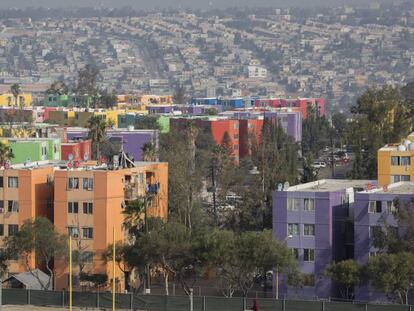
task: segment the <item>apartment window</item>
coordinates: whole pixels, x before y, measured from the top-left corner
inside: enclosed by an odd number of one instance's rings
[[[239,146],[238,145],[234,145],[233,149],[234,147],[234,150],[238,150]]]
[[[391,181],[389,182],[393,183],[400,182],[401,180],[401,179],[400,175],[392,175],[391,177]]]
[[[9,224],[8,227],[8,236],[15,236],[18,232],[18,225],[16,224]]]
[[[401,175],[400,179],[403,183],[404,182],[410,181],[410,175]]]
[[[288,198],[287,203],[287,210],[290,211],[298,211],[299,209],[300,204],[300,200],[293,198]]]
[[[83,205],[83,213],[86,214],[93,214],[93,203],[88,202],[84,202]]]
[[[382,231],[381,226],[369,226],[369,238],[373,238],[379,235]]]
[[[4,201],[0,201],[0,213],[3,213],[4,211]]]
[[[368,212],[371,213],[381,213],[382,211],[382,205],[381,207],[382,202],[380,201],[369,201],[368,206]]]
[[[83,189],[86,190],[93,190],[94,183],[93,178],[83,178]]]
[[[315,206],[314,202],[315,203],[314,199],[304,199],[304,209],[305,211],[314,212],[315,210]]]
[[[79,189],[79,178],[69,178],[68,181],[68,189]]]
[[[396,212],[396,207],[394,201],[387,201],[386,204],[387,211],[388,213],[392,213]]]
[[[313,224],[304,224],[304,235],[307,236],[314,236],[315,234],[315,225]]]
[[[0,224],[0,236],[4,236],[4,224]]]
[[[93,261],[93,254],[94,256],[93,252],[89,251],[85,251],[81,253],[82,261],[85,263],[92,263]]]
[[[234,139],[237,140],[239,139],[239,135],[238,134],[234,134]]]
[[[293,255],[296,260],[300,259],[299,258],[299,249],[295,248],[291,249]]]
[[[307,262],[314,262],[315,260],[315,256],[314,249],[304,249],[304,261]]]
[[[88,239],[93,239],[93,228],[89,228],[89,227],[87,228],[83,228],[83,238]]]
[[[18,201],[9,200],[8,203],[8,212],[18,212],[19,210],[19,205]]]
[[[51,198],[47,199],[46,204],[47,204],[47,208],[53,210],[54,206],[54,202],[53,199],[49,199]]]
[[[0,176],[0,188],[3,188],[4,186],[3,176]]]
[[[234,123],[234,129],[239,129],[239,124],[238,123]]]
[[[399,166],[400,164],[400,157],[398,156],[392,156],[391,159],[391,165],[394,166]]]
[[[79,232],[78,227],[76,227],[70,226],[72,227],[68,227],[68,235],[72,237],[79,237]]]
[[[299,235],[299,224],[295,223],[290,223],[292,224],[288,224],[288,236],[295,236]]]
[[[411,164],[411,158],[408,156],[403,156],[401,157],[401,161],[400,161],[402,166],[410,166]]]
[[[77,214],[78,212],[78,202],[68,202],[68,213],[72,213]]]
[[[18,177],[8,177],[8,187],[11,188],[18,188]]]
[[[315,276],[312,274],[304,274],[303,277],[303,285],[306,286],[312,287],[315,286]]]

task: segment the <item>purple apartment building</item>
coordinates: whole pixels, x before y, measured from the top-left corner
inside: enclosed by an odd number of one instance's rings
[[[335,285],[323,275],[326,268],[332,261],[338,261],[353,258],[354,252],[353,204],[356,192],[364,190],[370,182],[362,180],[322,180],[291,187],[273,193],[273,233],[278,240],[285,241],[296,257],[301,272],[305,274],[305,286],[298,289],[288,286],[287,282],[282,277],[279,283],[279,297],[292,298],[296,297],[305,298],[327,298],[337,296],[337,290]]]
[[[385,221],[389,225],[397,227],[397,223],[393,215],[396,199],[402,204],[406,204],[414,198],[414,182],[398,182],[383,188],[375,188],[371,190],[363,191],[355,194],[354,215],[354,243],[355,247],[354,258],[360,265],[366,264],[370,256],[374,256],[378,250],[372,244],[372,237],[373,231],[384,225]],[[388,301],[383,294],[377,293],[366,284],[364,284],[355,291],[355,300],[365,301],[382,302]]]
[[[124,129],[113,129],[107,131],[108,140],[111,142],[119,143],[122,145],[123,151],[127,153],[133,157],[136,162],[142,160],[142,147],[147,143],[153,143],[158,151],[159,145],[159,130],[142,130],[130,129],[132,130]],[[70,140],[87,137],[88,133],[88,128],[67,128],[67,138]]]

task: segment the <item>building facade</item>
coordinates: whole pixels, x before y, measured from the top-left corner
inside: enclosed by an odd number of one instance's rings
[[[291,298],[297,296],[303,298],[327,298],[337,296],[337,288],[329,279],[324,276],[324,272],[328,265],[334,261],[349,259],[354,257],[353,213],[352,209],[355,193],[366,188],[370,181],[330,180],[321,180],[314,182],[283,189],[273,192],[273,234],[279,240],[285,242],[292,251],[298,262],[300,271],[306,276],[303,288],[295,288],[288,286],[285,279],[280,286],[280,295]]]
[[[135,163],[135,167],[113,170],[109,170],[104,167],[85,167],[74,169],[58,169],[55,173],[55,181],[54,222],[58,230],[62,233],[72,235],[74,240],[74,250],[81,250],[85,257],[85,266],[83,272],[89,274],[106,274],[109,281],[112,277],[112,265],[107,263],[102,259],[102,255],[113,242],[113,229],[116,241],[123,241],[128,237],[122,226],[124,218],[123,211],[128,201],[138,198],[146,198],[148,216],[166,219],[168,212],[168,163],[158,163],[142,162]],[[68,288],[68,266],[57,259],[56,264],[57,275],[56,289]],[[116,283],[117,291],[123,291],[126,287],[125,275],[117,267],[116,276]],[[74,274],[79,275],[80,267],[74,267]],[[75,280],[75,286],[80,284]]]

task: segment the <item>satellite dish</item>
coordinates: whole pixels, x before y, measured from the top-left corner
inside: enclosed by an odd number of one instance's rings
[[[84,161],[88,161],[89,157],[88,153],[86,152],[85,151],[84,157]]]
[[[280,182],[277,186],[277,191],[282,191],[283,190],[283,186]]]
[[[367,185],[367,189],[370,190],[374,189],[373,188],[373,187],[372,183],[368,183]]]
[[[29,155],[26,159],[26,162],[29,163],[31,162],[31,158]]]
[[[77,168],[81,165],[80,164],[79,161],[75,161],[74,163],[74,167]]]
[[[286,190],[290,187],[290,185],[288,181],[286,181],[283,185],[283,189]]]
[[[71,152],[68,156],[68,160],[71,161],[73,160],[73,155]]]
[[[67,166],[70,170],[73,166],[72,162],[69,162],[67,165]]]
[[[388,191],[388,185],[384,185],[383,187],[383,191],[386,192]]]

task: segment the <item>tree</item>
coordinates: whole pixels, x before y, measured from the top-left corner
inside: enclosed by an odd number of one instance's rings
[[[158,159],[158,152],[157,152],[155,144],[151,142],[147,143],[145,143],[142,148],[142,161],[152,162],[156,162]]]
[[[4,166],[5,165],[7,161],[10,161],[13,157],[14,159],[14,155],[11,148],[6,144],[2,142],[0,142],[0,166]]]
[[[313,109],[309,108],[307,119],[303,120],[302,127],[302,154],[311,153],[315,159],[320,156],[320,152],[329,144],[330,140],[331,127],[329,123],[325,117],[318,117]]]
[[[58,81],[53,82],[50,86],[46,91],[46,94],[59,95],[66,95],[69,93],[69,89],[65,83],[66,82],[62,81],[58,80]]]
[[[212,268],[216,269],[219,276],[219,283],[223,294],[228,297],[231,297],[236,289],[241,290],[245,298],[253,285],[258,275],[265,276],[268,270],[276,269],[280,273],[286,272],[294,268],[296,264],[291,251],[282,243],[274,239],[270,230],[266,230],[261,232],[244,232],[237,236],[233,231],[217,230],[206,238],[205,256],[207,264]]]
[[[352,300],[354,297],[353,289],[359,284],[361,280],[361,276],[360,269],[356,261],[352,260],[346,260],[333,263],[326,268],[325,275],[326,276],[339,285],[340,294],[342,298],[348,300]]]
[[[116,106],[117,104],[117,98],[116,94],[112,91],[109,91],[105,89],[106,90],[101,91],[99,95],[99,101],[100,105],[104,108],[112,108]]]
[[[58,233],[55,227],[47,218],[42,217],[38,217],[34,219],[26,220],[17,234],[6,238],[6,249],[7,253],[16,255],[20,257],[27,270],[36,278],[43,290],[44,289],[48,289],[54,279],[53,262],[53,258],[62,258],[66,257],[68,250],[67,236]],[[49,277],[46,283],[42,282],[33,269],[32,263],[33,263],[34,258],[37,265],[41,267],[44,266],[48,273]]]
[[[343,113],[337,112],[332,115],[332,125],[336,132],[339,136],[339,138],[343,138],[347,131],[348,126],[346,117]]]
[[[404,253],[392,254],[379,254],[370,258],[366,267],[366,271],[371,285],[376,289],[384,293],[389,300],[403,304],[408,304],[408,294],[412,286],[414,279],[414,254],[403,252]]]
[[[402,98],[400,90],[389,86],[385,86],[381,88],[370,88],[359,97],[356,104],[351,110],[353,117],[353,121],[350,125],[350,129],[348,136],[355,149],[356,156],[361,157],[354,164],[352,175],[353,178],[364,178],[375,179],[377,171],[377,151],[386,144],[399,142],[410,131],[412,124],[412,117],[410,114],[410,109]]]
[[[137,236],[141,230],[144,224],[143,216],[145,212],[145,200],[142,198],[138,198],[138,199],[127,202],[126,206],[122,213],[124,214],[124,218],[123,225],[125,229],[133,236]]]
[[[79,96],[91,96],[93,99],[94,105],[97,98],[98,92],[97,85],[97,81],[99,74],[99,70],[95,67],[89,64],[79,71],[78,74],[77,85],[75,89],[75,93]]]
[[[94,146],[94,158],[99,161],[101,156],[100,151],[100,145],[106,140],[106,136],[107,122],[101,117],[103,116],[95,115],[88,120],[87,125],[89,132],[88,137],[91,139]]]
[[[302,178],[301,182],[304,183],[315,181],[318,179],[318,172],[313,165],[313,158],[312,153],[309,152],[304,156],[303,161],[303,169]]]
[[[11,92],[15,100],[15,104],[17,107],[18,105],[20,109],[22,109],[23,103],[22,101],[18,101],[20,93],[21,93],[20,85],[16,83],[14,84],[12,84],[10,88],[10,92]]]
[[[186,96],[185,92],[186,92],[185,88],[182,86],[177,86],[175,92],[173,96],[173,103],[176,105],[182,105],[186,104]]]
[[[265,215],[263,215],[263,228],[271,228],[272,193],[277,184],[287,182],[294,185],[298,179],[298,172],[297,168],[298,156],[298,146],[294,139],[286,134],[280,124],[277,124],[277,120],[270,118],[266,118],[263,125],[261,142],[252,146],[252,158],[254,165],[259,169],[261,176],[261,183],[260,188],[255,186],[256,191],[261,191],[262,196],[261,201]]]

